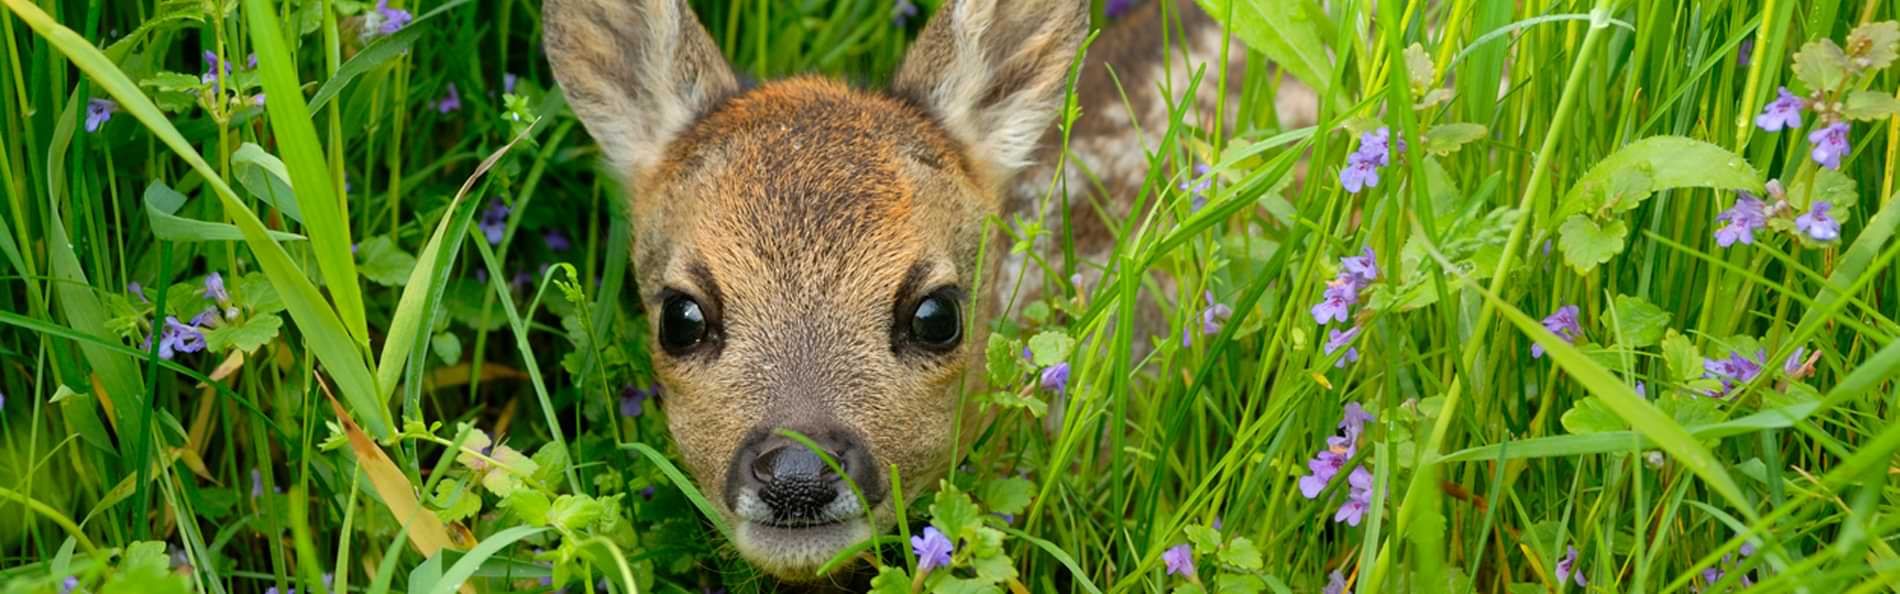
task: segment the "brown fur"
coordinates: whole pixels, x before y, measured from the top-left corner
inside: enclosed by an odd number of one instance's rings
[[[793,78],[744,92],[683,0],[547,0],[544,19],[549,60],[573,108],[628,186],[635,237],[634,266],[643,305],[656,312],[667,294],[689,295],[714,323],[709,341],[684,354],[655,353],[671,433],[697,485],[730,521],[736,519],[725,491],[735,454],[748,437],[783,427],[804,431],[838,428],[858,436],[878,463],[878,482],[894,464],[912,489],[932,486],[955,458],[956,386],[967,370],[980,367],[990,296],[968,294],[978,284],[978,255],[987,219],[1001,215],[1050,213],[1042,194],[1054,173],[1048,151],[1071,63],[1086,29],[1086,0],[950,0],[927,25],[887,93],[859,90],[822,78]],[[1098,42],[1080,85],[1086,117],[1075,128],[1069,186],[1081,192],[1078,172],[1094,167],[1113,203],[1136,192],[1148,164],[1134,121],[1154,134],[1168,125],[1153,90],[1161,79],[1159,23],[1152,5]],[[837,551],[880,530],[892,520],[888,499],[874,510],[876,526],[856,520],[794,533],[738,521],[733,543],[750,562],[781,578],[801,582]],[[960,297],[967,335],[949,352],[921,350],[903,342],[898,322],[927,294],[947,287]],[[1090,254],[1113,239],[1079,198],[1075,215]],[[1191,58],[1205,62],[1208,19],[1190,10],[1183,30]],[[1103,70],[1112,62],[1135,101],[1136,119],[1127,118]]]

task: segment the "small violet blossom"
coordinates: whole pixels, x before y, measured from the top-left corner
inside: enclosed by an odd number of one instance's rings
[[[1039,382],[1042,389],[1058,394],[1065,393],[1070,374],[1070,365],[1065,362],[1059,362],[1044,369],[1040,374]]]
[[[1166,567],[1166,574],[1190,578],[1196,576],[1196,569],[1193,561],[1191,547],[1187,544],[1180,544],[1172,547],[1163,552],[1162,557]]]
[[[1841,158],[1847,155],[1850,149],[1848,124],[1844,122],[1837,122],[1811,132],[1807,138],[1813,146],[1810,156],[1817,164],[1830,169],[1839,169]]]
[[[645,401],[651,397],[659,394],[660,390],[657,384],[649,389],[635,386],[630,384],[623,389],[619,402],[619,412],[622,417],[636,418],[643,415]]]
[[[1840,223],[1827,213],[1831,208],[1831,202],[1822,200],[1815,202],[1808,212],[1797,217],[1794,222],[1797,229],[1815,241],[1826,242],[1838,239],[1840,235]]]
[[[513,94],[517,86],[519,80],[517,75],[512,73],[504,73],[503,78],[503,90],[505,94]]]
[[[1731,208],[1718,215],[1717,221],[1727,223],[1713,234],[1718,246],[1727,248],[1736,243],[1753,244],[1754,232],[1764,227],[1767,219],[1766,205],[1754,196],[1743,192]]]
[[[1356,448],[1365,426],[1375,418],[1355,401],[1344,406],[1342,418],[1338,426],[1342,433],[1328,438],[1327,447],[1319,452],[1308,463],[1310,474],[1301,478],[1298,483],[1302,495],[1309,499],[1316,499],[1324,489],[1338,474],[1356,453]],[[1364,466],[1357,466],[1348,473],[1348,499],[1335,514],[1335,521],[1357,526],[1366,511],[1370,508],[1372,476]]]
[[[204,288],[202,295],[206,298],[221,303],[228,302],[230,298],[220,273],[216,272],[212,272],[205,277],[203,284]]]
[[[1785,87],[1781,87],[1778,92],[1778,98],[1767,104],[1761,114],[1756,117],[1755,122],[1760,129],[1769,132],[1778,132],[1785,128],[1798,129],[1802,124],[1801,114],[1807,104],[1802,98],[1792,93]]]
[[[554,230],[549,230],[543,236],[544,243],[550,251],[557,252],[565,252],[571,248],[571,241],[564,235],[558,231]]]
[[[478,225],[491,245],[498,245],[502,241],[510,208],[499,201],[491,201],[490,205],[485,209]]]
[[[892,23],[894,27],[902,28],[906,26],[910,20],[918,15],[919,10],[912,0],[896,0],[892,9]]]
[[[89,100],[87,104],[86,117],[84,128],[89,133],[95,132],[105,123],[111,119],[112,115],[118,111],[118,105],[110,99],[96,98]]]
[[[1805,375],[1809,371],[1806,364],[1803,360],[1806,354],[1806,346],[1796,348],[1784,362],[1783,371],[1788,377],[1797,379]]]
[[[1341,185],[1347,192],[1356,194],[1366,188],[1376,187],[1379,181],[1378,170],[1389,164],[1392,147],[1389,128],[1382,127],[1361,134],[1359,149],[1348,156],[1346,167],[1341,169],[1340,176]],[[1402,139],[1397,147],[1401,151],[1405,150]]]
[[[1322,594],[1345,594],[1346,590],[1346,581],[1343,573],[1337,570],[1330,572],[1328,582],[1322,591]]]
[[[67,576],[61,583],[59,590],[59,594],[70,594],[79,588],[79,579],[75,576]]]
[[[1136,0],[1107,0],[1104,5],[1104,12],[1106,17],[1110,19],[1114,19],[1124,15],[1131,11],[1137,2]]]
[[[447,83],[447,89],[445,95],[435,103],[437,112],[445,114],[460,110],[462,106],[457,86],[453,82]]]
[[[370,32],[372,36],[393,34],[408,25],[413,18],[410,12],[400,9],[392,9],[387,6],[388,0],[379,0],[374,10],[365,15],[366,30]]]
[[[1203,164],[1197,164],[1193,169],[1194,173],[1192,179],[1183,181],[1178,185],[1178,189],[1191,195],[1190,212],[1198,211],[1205,206],[1206,202],[1205,192],[1209,189],[1212,183],[1212,179],[1208,174],[1210,170],[1208,166]]]
[[[1574,305],[1564,305],[1542,320],[1542,325],[1548,330],[1569,342],[1574,343],[1582,334],[1582,329],[1578,320],[1579,308]],[[1531,351],[1533,358],[1541,358],[1546,352],[1541,344],[1532,344]]]
[[[1324,297],[1320,303],[1314,305],[1310,310],[1317,323],[1323,325],[1332,321],[1345,322],[1350,318],[1350,307],[1358,301],[1358,287],[1353,283],[1336,280],[1329,283],[1324,293]]]
[[[222,92],[222,80],[233,72],[230,64],[220,59],[216,53],[210,50],[203,50],[202,56],[206,66],[206,72],[201,75],[201,83],[212,85],[214,93]]]
[[[1373,476],[1363,465],[1355,468],[1348,477],[1349,492],[1347,500],[1334,515],[1334,522],[1343,522],[1355,527],[1360,524],[1364,516],[1371,508]]]
[[[1324,325],[1332,321],[1346,322],[1349,318],[1352,306],[1357,303],[1360,291],[1376,280],[1378,274],[1376,256],[1372,248],[1366,247],[1360,255],[1342,258],[1338,275],[1328,283],[1321,301],[1313,306],[1310,311],[1318,324]]]
[[[1569,580],[1573,578],[1578,587],[1587,587],[1587,581],[1582,571],[1577,570],[1576,566],[1578,551],[1574,546],[1568,546],[1566,555],[1557,561],[1555,574],[1559,583]]]
[[[951,562],[951,558],[954,548],[950,540],[943,535],[936,527],[924,527],[923,533],[911,538],[913,553],[918,559],[918,571],[925,574],[933,568],[946,566]]]
[[[1203,297],[1208,306],[1201,312],[1202,322],[1202,334],[1210,336],[1219,333],[1225,321],[1231,317],[1233,312],[1229,306],[1216,302],[1212,291],[1206,291]]]
[[[1329,356],[1343,348],[1347,349],[1345,354],[1335,362],[1334,368],[1342,368],[1348,363],[1359,361],[1359,353],[1356,348],[1350,346],[1363,329],[1357,325],[1348,330],[1330,329],[1328,340],[1325,345],[1325,353]]]
[[[176,317],[167,316],[159,340],[159,354],[162,359],[171,360],[178,353],[193,353],[203,351],[206,345],[205,339],[199,328],[194,325],[187,325],[179,322]]]
[[[1737,352],[1731,352],[1730,356],[1724,359],[1704,359],[1704,378],[1721,380],[1722,385],[1721,392],[1709,395],[1718,398],[1726,394],[1738,384],[1744,384],[1752,380],[1761,373],[1766,357],[1766,350],[1760,350],[1755,358],[1749,358]]]

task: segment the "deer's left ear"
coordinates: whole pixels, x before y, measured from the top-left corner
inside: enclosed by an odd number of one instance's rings
[[[904,60],[892,86],[895,91],[923,102],[973,157],[984,163],[999,180],[1011,177],[1032,160],[1039,141],[1062,106],[1068,70],[1086,35],[1088,23],[1087,0],[950,0],[934,16]]]

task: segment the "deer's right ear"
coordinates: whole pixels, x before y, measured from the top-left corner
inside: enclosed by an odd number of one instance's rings
[[[600,146],[617,174],[633,179],[658,163],[670,141],[685,130],[706,107],[739,89],[732,70],[684,0],[547,0],[544,6],[544,34],[547,57],[571,107]]]

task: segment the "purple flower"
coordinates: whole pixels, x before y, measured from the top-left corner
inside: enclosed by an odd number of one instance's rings
[[[1346,583],[1344,575],[1340,571],[1336,570],[1330,573],[1328,583],[1322,591],[1322,594],[1345,594]]]
[[[260,92],[252,96],[251,103],[254,106],[261,107],[265,106],[267,101],[265,93]],[[346,187],[346,194],[347,192],[347,185]]]
[[[199,329],[195,326],[182,324],[174,316],[167,316],[164,323],[164,328],[161,333],[159,345],[159,354],[162,359],[172,360],[176,353],[193,353],[201,351],[205,348],[205,340]]]
[[[1346,348],[1345,354],[1335,362],[1334,367],[1339,368],[1343,367],[1350,362],[1355,362],[1360,358],[1357,349],[1349,346],[1361,331],[1361,327],[1355,326],[1350,329],[1343,331],[1336,329],[1329,330],[1329,338],[1325,345],[1325,353],[1330,356],[1341,348]]]
[[[1555,574],[1558,582],[1561,583],[1573,577],[1578,587],[1587,587],[1587,581],[1582,572],[1577,570],[1575,566],[1577,560],[1578,552],[1574,546],[1567,546],[1567,555],[1556,562]]]
[[[1568,342],[1574,343],[1583,333],[1578,320],[1579,310],[1576,305],[1565,305],[1560,307],[1552,314],[1542,319],[1542,325],[1548,330],[1556,334]],[[1533,358],[1541,358],[1545,351],[1541,344],[1532,344],[1531,351]]]
[[[1070,365],[1065,362],[1059,362],[1042,370],[1039,378],[1041,387],[1046,390],[1058,394],[1065,393],[1070,374]]]
[[[1365,424],[1373,421],[1375,417],[1356,402],[1344,404],[1342,419],[1338,426],[1342,430],[1347,441],[1356,443],[1363,430]]]
[[[206,72],[201,75],[201,83],[212,85],[214,93],[222,92],[222,79],[231,74],[231,65],[220,59],[216,53],[210,50],[204,50],[202,56],[206,66]]]
[[[1356,154],[1361,157],[1373,162],[1374,165],[1381,167],[1386,166],[1389,162],[1390,152],[1389,148],[1390,136],[1389,127],[1382,127],[1362,133],[1360,139],[1360,146]]]
[[[252,489],[251,494],[251,498],[261,497],[265,492],[260,471],[254,468],[251,472]],[[284,492],[281,487],[274,487],[271,492],[280,494]]]
[[[512,73],[504,73],[503,78],[503,89],[505,94],[513,94],[518,83],[518,76]]]
[[[564,252],[571,248],[571,242],[566,236],[555,230],[549,230],[543,236],[544,243],[550,251],[559,252]]]
[[[920,573],[926,573],[934,568],[946,566],[951,562],[951,558],[954,548],[952,542],[933,526],[926,526],[921,535],[913,536],[911,540],[914,555],[918,558],[918,569]]]
[[[1208,305],[1202,312],[1202,329],[1204,335],[1213,335],[1220,332],[1223,324],[1233,313],[1231,307],[1216,302],[1211,291],[1206,291],[1204,295],[1204,299]]]
[[[1716,567],[1710,567],[1703,570],[1701,574],[1707,585],[1713,585],[1722,579],[1726,575],[1723,571]]]
[[[1357,194],[1365,188],[1376,187],[1379,181],[1378,168],[1372,161],[1361,158],[1357,153],[1349,157],[1347,166],[1341,169],[1339,176],[1342,187],[1349,193]]]
[[[127,284],[127,292],[132,295],[137,297],[140,301],[149,303],[149,300],[145,294],[141,282],[133,281]]]
[[[1805,374],[1803,372],[1805,366],[1803,360],[1807,349],[1804,347],[1797,347],[1784,362],[1783,370],[1786,375],[1797,378]]]
[[[478,225],[491,245],[499,245],[503,239],[510,208],[498,200],[495,200],[486,208]]]
[[[1106,17],[1110,19],[1114,19],[1126,14],[1135,6],[1137,0],[1106,0],[1104,7],[1104,12]]]
[[[1745,384],[1759,375],[1766,360],[1766,350],[1759,350],[1756,358],[1751,359],[1733,351],[1727,359],[1704,359],[1704,378],[1720,380],[1723,386],[1721,392],[1712,396],[1720,397],[1739,384]]]
[[[912,0],[896,0],[892,9],[892,22],[894,27],[902,28],[908,24],[909,20],[917,16],[919,10]]]
[[[387,35],[395,33],[405,27],[412,19],[411,13],[405,10],[388,8],[386,0],[378,0],[375,9],[371,12],[365,15],[366,29],[370,31],[375,35]]]
[[[1378,270],[1376,256],[1374,250],[1368,246],[1363,248],[1361,256],[1346,257],[1341,260],[1342,275],[1341,276],[1363,287],[1375,281],[1378,275]]]
[[[1817,163],[1830,169],[1839,169],[1840,159],[1848,154],[1850,147],[1848,136],[1850,126],[1844,122],[1837,122],[1813,131],[1809,134],[1808,139],[1813,146],[1810,157]]]
[[[658,392],[657,385],[651,392],[633,385],[629,385],[623,389],[619,402],[619,411],[621,416],[635,418],[642,416],[644,409],[644,402],[651,396]]]
[[[205,277],[203,283],[204,289],[202,293],[204,297],[221,303],[229,301],[230,297],[227,292],[221,275],[217,272],[212,272]]]
[[[1196,575],[1196,569],[1193,562],[1191,545],[1186,544],[1180,544],[1169,548],[1161,555],[1166,567],[1166,574],[1191,578]]]
[[[1765,227],[1767,215],[1766,208],[1763,202],[1752,195],[1742,192],[1733,207],[1717,216],[1717,221],[1728,223],[1713,234],[1719,247],[1729,247],[1735,243],[1752,244],[1755,231]]]
[[[1737,58],[1736,62],[1739,67],[1746,67],[1750,65],[1755,44],[1754,35],[1746,36],[1738,45],[1737,50]],[[1800,125],[1797,122],[1796,126]],[[1785,93],[1785,86],[1783,90]]]
[[[246,65],[247,68],[255,70],[258,65],[258,56],[254,53],[247,54]]]
[[[444,114],[460,110],[462,106],[457,87],[452,81],[447,86],[446,94],[436,102],[435,106],[438,112]]]
[[[1795,129],[1802,125],[1801,114],[1805,107],[1805,101],[1792,93],[1785,87],[1781,87],[1778,92],[1778,98],[1767,104],[1761,114],[1755,118],[1756,125],[1764,131],[1777,132],[1785,128]]]
[[[1646,384],[1639,380],[1634,386],[1634,393],[1641,398],[1647,399],[1646,388]]]
[[[1827,213],[1831,208],[1830,202],[1824,200],[1815,202],[1811,207],[1810,211],[1795,218],[1795,227],[1816,241],[1825,242],[1836,240],[1840,235],[1840,223]]]
[[[1311,474],[1301,478],[1298,482],[1302,495],[1308,499],[1316,499],[1318,496],[1344,466],[1351,455],[1342,452],[1329,449],[1323,450],[1307,463]]]
[[[1313,306],[1310,311],[1318,324],[1324,325],[1332,321],[1344,322],[1348,320],[1351,306],[1355,304],[1358,298],[1358,287],[1353,283],[1337,279],[1329,283],[1322,300]]]
[[[1197,211],[1205,206],[1206,198],[1204,194],[1211,186],[1212,180],[1208,175],[1210,168],[1204,164],[1197,164],[1194,168],[1194,178],[1180,183],[1178,187],[1181,191],[1189,193],[1191,197],[1190,212]]]
[[[87,106],[87,113],[85,123],[85,130],[89,133],[96,132],[103,124],[111,119],[113,113],[118,112],[118,106],[113,100],[102,98],[89,99]]]
[[[61,583],[59,591],[60,594],[70,594],[76,590],[79,585],[79,579],[75,576],[67,576]]]
[[[1371,507],[1371,500],[1373,476],[1364,466],[1354,468],[1348,477],[1349,492],[1347,501],[1341,505],[1334,517],[1334,522],[1344,522],[1351,526],[1357,527],[1362,520],[1364,515]]]

